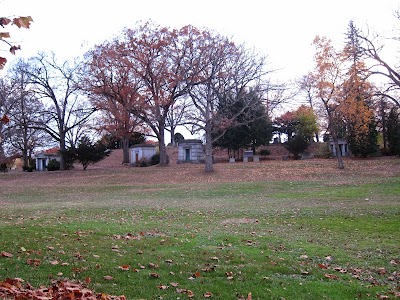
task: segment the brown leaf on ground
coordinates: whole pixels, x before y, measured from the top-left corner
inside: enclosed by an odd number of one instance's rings
[[[35,289],[28,283],[23,284],[23,280],[19,278],[8,278],[4,281],[0,281],[0,299],[30,299],[53,300],[63,299],[68,300],[76,299],[87,300],[126,300],[126,296],[113,296],[106,294],[98,294],[86,288],[81,284],[68,281],[53,281],[50,287],[43,287],[39,289]]]
[[[160,278],[160,275],[157,273],[151,273],[148,275],[152,278]]]
[[[324,273],[324,277],[325,277],[332,280],[337,280],[341,279],[337,276],[333,274],[327,274],[329,273],[325,274]]]
[[[2,257],[11,258],[13,257],[13,254],[3,251],[2,250],[1,255]]]

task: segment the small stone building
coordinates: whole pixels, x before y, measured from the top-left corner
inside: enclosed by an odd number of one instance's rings
[[[45,171],[47,168],[49,162],[53,159],[60,161],[59,148],[57,147],[46,150],[46,151],[39,153],[35,156],[36,162],[36,170],[39,171]]]
[[[204,149],[203,144],[201,140],[193,139],[189,139],[187,140],[183,140],[179,142],[178,147],[178,163],[185,163],[189,162],[196,163],[200,163],[204,162]]]
[[[147,144],[136,144],[138,145],[133,145],[130,150],[130,163],[134,165],[138,164],[142,161],[150,161],[152,157],[152,156],[156,154],[156,147],[155,145]]]
[[[341,154],[341,156],[350,156],[350,153],[347,140],[345,139],[338,139],[338,143]],[[331,152],[333,157],[337,156],[336,155],[336,151],[333,140],[331,138],[329,143]]]

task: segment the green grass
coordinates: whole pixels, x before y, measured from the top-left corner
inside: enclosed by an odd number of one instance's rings
[[[102,173],[100,186],[96,180],[69,184],[70,176],[87,176],[86,173],[65,173],[65,184],[40,186],[27,182],[17,189],[10,181],[19,180],[27,174],[2,174],[0,179],[4,184],[0,193],[0,200],[3,204],[0,213],[0,251],[12,252],[13,258],[0,257],[0,280],[10,277],[20,277],[34,286],[49,285],[52,279],[64,278],[83,281],[90,277],[89,287],[95,291],[115,295],[125,294],[128,299],[188,299],[188,294],[178,293],[177,289],[192,290],[195,299],[204,299],[204,293],[211,292],[214,299],[245,299],[250,292],[253,299],[375,299],[379,294],[394,298],[394,293],[399,292],[400,234],[400,173],[387,178],[355,176],[345,178],[280,181],[216,182],[194,181],[190,183],[152,183],[141,177],[141,182],[119,183],[113,170],[107,175]],[[147,172],[165,172],[160,167],[141,171],[145,177]],[[164,290],[157,288],[164,285],[170,287]],[[129,266],[129,270],[122,270],[120,266]],[[112,276],[113,280],[106,280],[103,276]]]

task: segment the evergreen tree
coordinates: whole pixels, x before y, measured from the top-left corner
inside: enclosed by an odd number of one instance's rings
[[[368,126],[368,134],[364,135],[357,135],[354,131],[350,130],[347,136],[348,141],[350,150],[353,155],[358,156],[366,157],[370,154],[376,153],[378,149],[377,141],[378,135],[376,128],[376,122],[372,119]]]
[[[223,124],[220,129],[213,134],[222,136],[213,144],[227,149],[230,151],[234,151],[243,148],[251,147],[254,154],[256,150],[256,147],[268,144],[272,137],[272,125],[267,116],[265,108],[261,100],[260,94],[253,90],[246,92],[242,92],[239,102],[237,99],[233,104],[230,100],[229,95],[219,101],[219,114],[221,120],[231,119],[233,115],[237,115],[234,121],[227,124],[219,123]],[[248,105],[248,103],[252,103],[252,105]]]
[[[75,157],[82,165],[85,171],[89,164],[93,164],[100,161],[110,154],[108,150],[107,152],[107,147],[103,144],[99,142],[93,144],[90,139],[86,135],[80,139],[79,145],[75,151]]]
[[[393,107],[389,113],[387,121],[387,140],[389,149],[391,154],[396,155],[400,155],[400,120],[398,111],[394,108]]]

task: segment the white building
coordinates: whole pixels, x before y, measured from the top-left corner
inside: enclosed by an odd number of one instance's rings
[[[150,161],[152,157],[152,156],[156,154],[156,147],[155,145],[145,144],[136,144],[138,145],[133,145],[130,150],[130,163],[134,165],[138,164],[142,161]]]
[[[53,159],[60,161],[59,149],[56,147],[47,150],[43,152],[39,153],[35,156],[36,162],[36,170],[39,171],[45,171],[47,168],[49,162]]]

